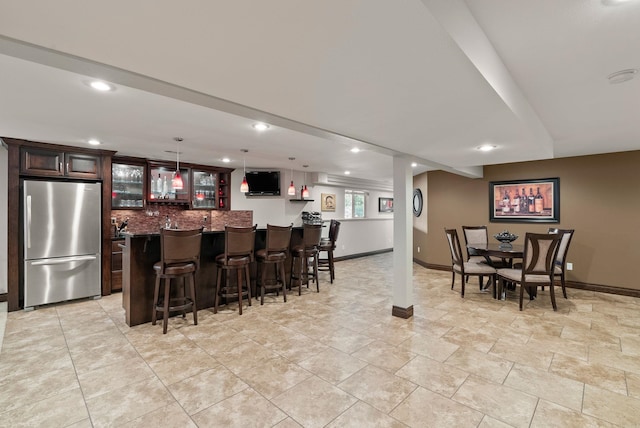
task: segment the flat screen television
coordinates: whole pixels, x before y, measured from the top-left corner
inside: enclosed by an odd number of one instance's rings
[[[246,177],[249,188],[249,192],[245,195],[254,196],[276,196],[280,195],[280,171],[246,171]]]

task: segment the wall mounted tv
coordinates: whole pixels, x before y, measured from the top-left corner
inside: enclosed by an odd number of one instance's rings
[[[280,171],[246,171],[246,177],[250,191],[246,193],[246,195],[253,196],[276,196],[280,195]]]

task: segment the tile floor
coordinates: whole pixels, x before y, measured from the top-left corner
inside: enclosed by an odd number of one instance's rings
[[[168,335],[162,335],[161,325],[126,327],[119,293],[105,298],[6,314],[6,328],[0,356],[0,426],[89,427],[93,426],[240,427],[585,427],[640,426],[640,299],[568,289],[569,300],[558,298],[559,312],[552,312],[547,289],[519,313],[514,293],[505,301],[495,301],[472,281],[464,299],[450,289],[450,274],[414,266],[415,317],[405,320],[391,317],[391,253],[338,263],[336,283],[321,282],[321,293],[305,290],[301,297],[292,292],[287,303],[273,296],[262,307],[256,302],[239,317],[235,304],[215,315],[209,310],[199,311],[199,326],[192,326],[192,317],[171,319]]]

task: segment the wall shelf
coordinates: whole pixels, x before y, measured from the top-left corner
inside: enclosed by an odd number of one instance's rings
[[[311,199],[289,199],[290,202],[312,202],[315,200]]]

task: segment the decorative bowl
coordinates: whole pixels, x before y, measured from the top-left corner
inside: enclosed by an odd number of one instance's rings
[[[505,231],[499,233],[494,235],[494,238],[504,244],[509,244],[514,241],[518,238],[518,235],[516,235],[505,230]]]

